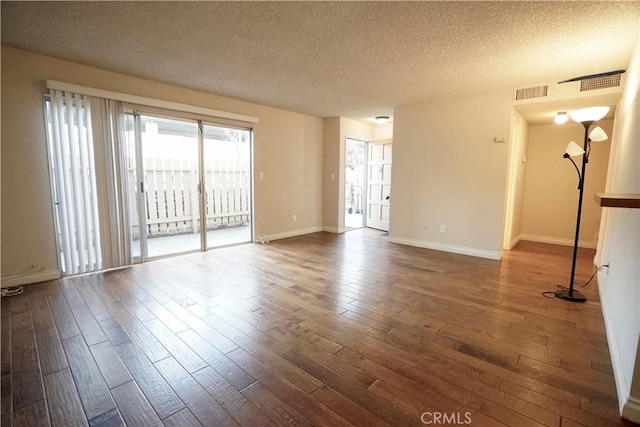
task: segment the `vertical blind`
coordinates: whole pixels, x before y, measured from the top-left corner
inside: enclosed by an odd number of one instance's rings
[[[58,219],[61,231],[62,264],[65,274],[73,274],[102,269],[102,260],[98,204],[97,199],[93,135],[91,124],[91,103],[89,97],[52,90],[51,94],[50,113],[50,143],[52,151],[53,175],[57,198],[55,202],[58,208]]]
[[[92,104],[92,120],[94,133],[96,168],[98,203],[100,215],[102,251],[104,268],[116,267],[131,264],[132,260],[131,245],[131,224],[129,214],[128,180],[129,176],[128,171],[130,167],[127,160],[135,157],[127,154],[127,149],[131,149],[134,145],[127,141],[126,123],[127,119],[124,109],[124,102],[94,97]]]
[[[131,264],[130,231],[126,192],[127,184],[126,157],[122,149],[126,135],[124,107],[122,102],[51,89],[47,112],[47,133],[50,152],[53,192],[59,236],[60,262],[64,275],[83,273],[118,266]]]

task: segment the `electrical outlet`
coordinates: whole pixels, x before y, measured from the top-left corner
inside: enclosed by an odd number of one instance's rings
[[[297,220],[297,214],[294,214],[293,217],[293,221],[296,222]]]
[[[445,232],[446,234],[446,225],[440,225],[440,233],[444,234]]]
[[[427,228],[428,228],[426,224],[423,224],[421,227],[422,230],[427,230]]]
[[[264,172],[260,172],[259,175],[259,180],[264,180]]]

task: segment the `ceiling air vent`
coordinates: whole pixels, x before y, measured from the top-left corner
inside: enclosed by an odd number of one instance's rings
[[[583,80],[580,83],[580,92],[609,88],[619,87],[621,82],[621,74],[612,75]]]
[[[517,89],[515,95],[515,101],[535,98],[546,97],[548,93],[548,85],[543,85],[545,86],[541,86],[525,88]]]

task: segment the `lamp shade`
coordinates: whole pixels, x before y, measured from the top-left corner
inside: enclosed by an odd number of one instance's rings
[[[597,126],[593,129],[592,129],[589,135],[589,139],[594,142],[599,142],[604,141],[608,139],[608,137],[606,133],[601,127]]]
[[[595,107],[586,108],[578,110],[570,111],[569,115],[573,121],[580,122],[580,123],[590,121],[596,121],[604,117],[608,112],[610,108],[607,106],[601,106]]]
[[[573,141],[571,141],[568,145],[566,149],[566,154],[567,154],[572,157],[581,155],[585,153],[585,151],[578,145]]]

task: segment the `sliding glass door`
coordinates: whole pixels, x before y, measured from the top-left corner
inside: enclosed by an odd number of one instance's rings
[[[134,257],[140,260],[252,241],[251,148],[251,130],[203,123],[198,120],[190,120],[146,114],[135,114],[135,128],[132,132],[135,136],[137,167],[130,171],[130,181],[137,184],[130,185],[130,199],[138,201],[132,211],[132,228]]]
[[[207,229],[206,242],[208,248],[251,241],[251,132],[246,129],[241,129],[205,124],[203,128],[204,141],[204,176],[206,192],[205,196],[206,218]]]
[[[140,114],[137,118],[137,131],[141,149],[143,177],[143,198],[141,205],[144,214],[143,219],[146,224],[143,230],[146,238],[142,241],[146,257],[150,258],[201,249],[200,227],[199,164],[198,122],[170,119]]]

